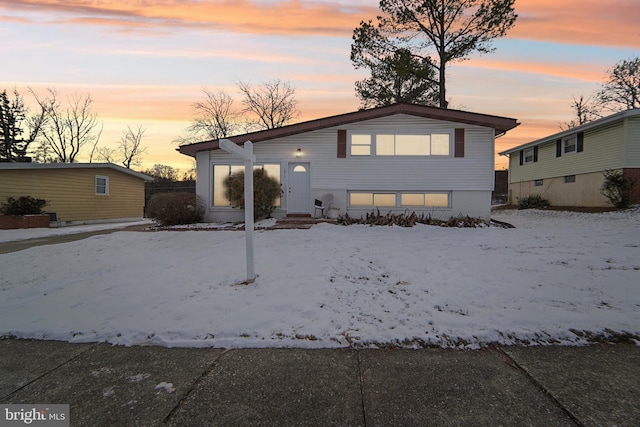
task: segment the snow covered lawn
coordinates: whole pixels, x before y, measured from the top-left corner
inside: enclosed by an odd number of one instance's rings
[[[629,333],[640,336],[640,208],[630,211],[595,214],[546,211],[506,211],[494,214],[494,218],[514,224],[517,228],[454,229],[420,225],[413,228],[317,225],[308,230],[260,230],[255,235],[257,281],[249,285],[237,284],[245,278],[244,231],[201,231],[119,232],[64,244],[36,247],[19,252],[0,255],[0,335],[79,342],[100,341],[126,345],[147,344],[187,347],[330,347],[383,345],[476,347],[492,343],[581,344],[594,335]]]

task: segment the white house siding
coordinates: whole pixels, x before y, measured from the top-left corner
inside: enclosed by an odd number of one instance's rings
[[[493,169],[494,129],[404,115],[396,115],[257,143],[252,146],[258,163],[281,163],[281,181],[285,190],[289,162],[309,162],[311,170],[311,202],[327,193],[334,194],[333,206],[340,208],[341,212],[357,216],[371,211],[371,208],[357,209],[348,207],[348,191],[381,191],[450,192],[450,208],[424,208],[424,212],[437,212],[438,218],[461,214],[489,218],[491,193],[494,178]],[[348,131],[381,132],[442,131],[451,132],[450,156],[445,158],[431,157],[357,157],[337,158],[337,129],[344,129]],[[211,205],[211,170],[214,163],[242,163],[222,150],[212,150],[206,155],[210,163],[206,166],[200,154],[198,158],[198,181],[197,192]],[[242,213],[235,208],[210,208],[205,219],[213,221],[230,220],[242,220]],[[465,158],[453,158],[453,131],[457,128],[465,128]],[[286,215],[286,190],[281,209],[275,215]],[[298,159],[293,156],[299,147],[302,151],[302,157]],[[205,189],[201,172],[208,182]],[[401,213],[405,208],[396,208]],[[386,212],[391,208],[380,208]],[[314,212],[310,205],[310,213]]]

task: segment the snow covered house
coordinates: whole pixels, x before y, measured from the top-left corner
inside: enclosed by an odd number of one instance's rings
[[[261,167],[281,183],[283,194],[274,213],[274,217],[315,215],[314,202],[329,194],[333,195],[331,207],[353,216],[358,217],[377,208],[383,213],[413,211],[444,219],[461,214],[488,219],[490,215],[491,195],[494,185],[494,139],[519,125],[515,119],[496,116],[403,103],[313,120],[279,128],[230,137],[231,142],[241,145],[252,140],[257,167]],[[241,221],[244,213],[231,206],[224,194],[223,180],[232,173],[243,168],[242,159],[235,158],[219,147],[219,139],[179,146],[179,152],[196,158],[197,168],[196,192],[206,203],[205,220],[214,222]]]
[[[509,198],[512,203],[517,203],[518,199],[537,194],[547,199],[551,205],[560,206],[606,207],[611,205],[600,190],[604,179],[603,172],[608,169],[622,171],[624,175],[640,182],[640,109],[633,109],[611,115],[595,121],[518,146],[505,151],[499,154],[509,156]],[[635,185],[634,203],[640,202],[640,185]]]

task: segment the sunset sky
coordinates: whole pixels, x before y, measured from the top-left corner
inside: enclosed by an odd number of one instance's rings
[[[239,80],[256,84],[280,78],[295,87],[302,121],[358,110],[359,102],[354,93],[354,82],[367,76],[365,70],[354,70],[349,57],[353,31],[362,20],[374,19],[379,12],[377,0],[119,0],[0,0],[0,48],[4,56],[0,73],[0,91],[17,89],[29,105],[33,102],[27,88],[45,96],[47,88],[55,88],[62,98],[70,94],[91,95],[98,118],[105,124],[100,145],[115,145],[127,126],[146,128],[143,144],[147,146],[143,169],[162,162],[185,171],[193,166],[189,157],[177,153],[173,140],[182,134],[194,115],[192,104],[202,99],[201,88],[224,89],[236,97],[236,107],[241,108],[240,98],[234,83]],[[495,52],[450,65],[447,88],[451,108],[516,118],[522,125],[497,140],[496,152],[560,131],[559,124],[572,119],[571,98],[592,95],[603,81],[609,68],[621,60],[640,56],[640,3],[636,0],[516,0],[515,8],[519,18],[507,37],[494,41]],[[496,168],[506,168],[507,160],[496,155]]]

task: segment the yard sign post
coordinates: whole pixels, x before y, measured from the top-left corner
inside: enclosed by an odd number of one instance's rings
[[[252,142],[249,140],[244,143],[244,149],[227,139],[221,139],[219,142],[219,147],[231,154],[244,159],[244,194],[245,226],[246,248],[246,260],[247,282],[251,282],[255,279],[254,248],[253,238],[254,228],[254,205],[253,182],[253,164],[256,160],[253,154]]]

